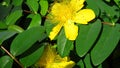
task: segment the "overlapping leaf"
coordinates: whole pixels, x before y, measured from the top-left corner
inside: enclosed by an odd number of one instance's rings
[[[70,51],[73,46],[73,42],[67,39],[63,30],[62,30],[59,36],[58,37],[58,38],[57,44],[58,52],[62,57],[69,55]]]
[[[100,20],[97,20],[97,21],[91,24],[87,25],[80,25],[79,28],[80,26],[79,33],[79,34],[76,40],[76,48],[77,54],[81,57],[83,57],[89,50],[92,46],[96,40],[98,36],[101,29],[101,24]]]
[[[44,37],[42,37],[44,34],[44,27],[33,27],[35,28],[31,28],[19,34],[13,41],[10,48],[10,52],[15,56],[17,56],[21,54],[31,47],[32,45],[40,39]]]
[[[120,39],[120,31],[119,33],[120,25],[119,24],[115,24],[117,25],[113,27],[106,25],[104,25],[103,28],[102,34],[99,39],[99,40],[96,44],[94,48],[92,49],[91,54],[92,61],[95,66],[101,64],[112,52],[115,48]]]
[[[2,56],[0,59],[0,68],[12,68],[13,60],[12,61],[11,57],[7,56]]]

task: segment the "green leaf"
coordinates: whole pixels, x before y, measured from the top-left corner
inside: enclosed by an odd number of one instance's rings
[[[24,11],[21,6],[14,6],[11,11],[12,12],[19,10],[23,10]],[[24,13],[24,12],[23,11],[23,13]]]
[[[4,0],[2,3],[3,6],[9,6],[10,4],[10,0]]]
[[[119,7],[120,9],[120,0],[114,0],[114,1]]]
[[[52,23],[50,20],[46,19],[45,22],[45,26],[47,35],[49,35],[49,34],[52,30],[52,28],[57,24]]]
[[[93,68],[90,60],[90,56],[91,55],[87,54],[84,59],[84,61],[86,68]]]
[[[26,67],[28,67],[34,64],[38,61],[42,54],[44,49],[44,46],[42,46],[38,48],[38,46],[39,46],[41,45],[37,45],[37,47],[36,51],[31,54],[29,54],[29,55],[24,57],[20,59],[20,62]],[[31,63],[31,61],[32,61],[32,62]]]
[[[42,37],[44,34],[44,29],[41,25],[40,27],[37,27],[31,28],[19,34],[13,41],[10,48],[10,52],[15,56],[17,56],[21,54],[31,47],[35,42],[44,37]]]
[[[39,14],[35,14],[35,15],[32,14],[27,17],[30,18],[28,17],[32,18],[32,21],[31,21],[29,26],[28,29],[32,27],[40,26],[41,22],[41,16]]]
[[[115,5],[111,6],[107,5],[104,1],[100,0],[98,0],[94,3],[96,3],[101,11],[101,13],[100,17],[106,22],[115,23],[119,18],[120,13],[119,15],[119,13],[120,11],[116,11],[120,9],[116,6]]]
[[[101,63],[97,68],[103,68]]]
[[[16,34],[16,32],[14,31],[7,30],[5,31],[0,32],[0,45],[6,40]]]
[[[6,18],[6,24],[9,25],[15,24],[15,23],[22,15],[22,10],[17,10],[13,12],[8,16]]]
[[[81,59],[78,63],[77,61],[77,65],[80,67],[78,68],[85,68],[84,64],[82,60]]]
[[[11,5],[7,7],[0,5],[0,10],[3,10],[1,11],[0,12],[0,20],[4,21],[4,19],[9,13],[12,7],[12,5]]]
[[[8,26],[6,25],[7,24],[0,21],[0,29],[7,29]]]
[[[106,0],[104,1],[110,2],[112,0]]]
[[[45,16],[48,10],[48,1],[46,0],[40,0],[39,4],[40,4],[41,9],[40,12],[42,16]]]
[[[15,6],[19,6],[22,5],[23,0],[12,0],[12,4]]]
[[[91,24],[87,25],[80,25],[79,27],[80,29],[79,34],[76,40],[76,51],[79,56],[82,57],[87,53],[92,46],[96,40],[98,36],[101,29],[101,22],[102,21],[98,20],[97,21]]]
[[[38,2],[37,0],[27,0],[27,2],[26,2],[31,11],[32,11],[36,14],[37,14],[38,8],[39,7]]]
[[[0,68],[12,68],[13,60],[8,56],[2,56],[0,59]]]
[[[73,45],[73,42],[67,39],[65,35],[64,30],[62,30],[59,35],[58,38],[57,44],[58,52],[62,57],[68,56]]]
[[[20,33],[24,31],[24,29],[16,25],[10,25],[8,28],[8,30],[10,30],[14,31],[18,33]]]
[[[96,16],[99,16],[99,9],[96,3],[92,2],[90,1],[92,0],[86,0],[87,4],[89,5],[86,7],[91,9],[95,12]]]
[[[113,27],[107,25],[103,25],[103,30],[101,35],[98,41],[93,49],[92,48],[91,54],[91,58],[94,65],[96,66],[100,64],[112,53],[120,39],[120,34],[119,29],[120,31],[120,25],[119,24],[115,24],[117,25]]]

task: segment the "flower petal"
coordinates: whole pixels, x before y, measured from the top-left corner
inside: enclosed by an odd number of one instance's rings
[[[54,39],[59,32],[62,27],[62,23],[57,24],[55,27],[54,27],[50,33],[49,37],[52,41]]]
[[[67,62],[54,63],[52,63],[50,67],[47,68],[71,68],[76,64],[72,61],[68,61],[70,62],[65,61]]]
[[[74,19],[74,20],[76,23],[85,24],[89,24],[87,23],[95,18],[95,14],[93,10],[89,9],[82,9],[84,10],[80,10],[77,14],[76,12],[76,15]]]
[[[39,66],[40,68],[48,66],[52,63],[53,63],[56,56],[57,56],[57,52],[56,52],[55,48],[54,48],[50,45],[46,45],[48,46],[45,46],[43,53],[39,60],[36,64],[36,66]]]
[[[54,15],[56,15],[60,12],[58,10],[60,9],[62,5],[60,3],[56,3],[52,6],[51,11],[51,13]]]
[[[71,0],[70,4],[71,6],[74,10],[75,11],[77,12],[79,10],[85,5],[83,4],[85,0]]]
[[[78,26],[74,25],[74,23],[70,21],[68,21],[68,22],[64,24],[65,33],[66,37],[70,40],[75,40],[78,34]]]

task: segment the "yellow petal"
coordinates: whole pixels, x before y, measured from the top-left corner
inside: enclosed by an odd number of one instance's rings
[[[44,49],[44,51],[40,59],[36,64],[36,66],[39,66],[40,68],[45,67],[54,62],[54,58],[55,58],[57,54],[55,48],[52,48],[51,45],[47,45]]]
[[[61,56],[57,54],[56,50],[53,46],[49,45],[48,45],[46,46],[45,47],[43,53],[40,59],[36,64],[37,67],[44,68],[71,68],[76,64],[74,63],[76,62],[72,61],[67,57],[62,58]]]
[[[54,39],[59,32],[62,27],[62,23],[57,24],[55,27],[54,26],[51,32],[50,33],[49,37],[52,41]]]
[[[59,22],[64,22],[72,17],[72,12],[68,5],[69,4],[67,4],[63,2],[64,3],[55,3],[52,8],[51,11],[52,16],[53,14],[53,19],[58,21]]]
[[[71,0],[70,4],[71,6],[74,10],[75,11],[77,12],[79,10],[85,5],[83,4],[85,0]]]
[[[80,10],[77,14],[76,12],[76,15],[74,19],[74,20],[76,23],[85,24],[89,24],[87,23],[95,18],[95,12],[94,14],[93,10],[89,9],[82,9],[84,10]]]
[[[56,3],[52,6],[51,11],[53,15],[56,15],[60,12],[58,10],[60,9],[62,5],[60,3]]]
[[[50,67],[47,68],[71,68],[76,64],[72,61],[67,61],[69,62],[64,62],[56,63],[52,63]]]
[[[68,21],[68,22],[64,24],[65,33],[66,37],[70,40],[75,40],[78,34],[78,26],[74,25],[74,23],[70,21]]]
[[[60,55],[56,55],[55,59],[54,60],[55,63],[64,62],[68,61],[68,57],[66,57],[62,58]]]

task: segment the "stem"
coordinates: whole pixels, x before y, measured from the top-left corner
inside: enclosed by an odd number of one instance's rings
[[[2,46],[1,47],[13,60],[20,66],[22,67],[20,68],[24,68],[22,64],[9,52]]]
[[[24,10],[24,12],[29,13],[33,13],[33,12],[26,10]]]
[[[111,25],[109,26],[114,26],[116,24],[107,22],[101,22],[104,24]]]

